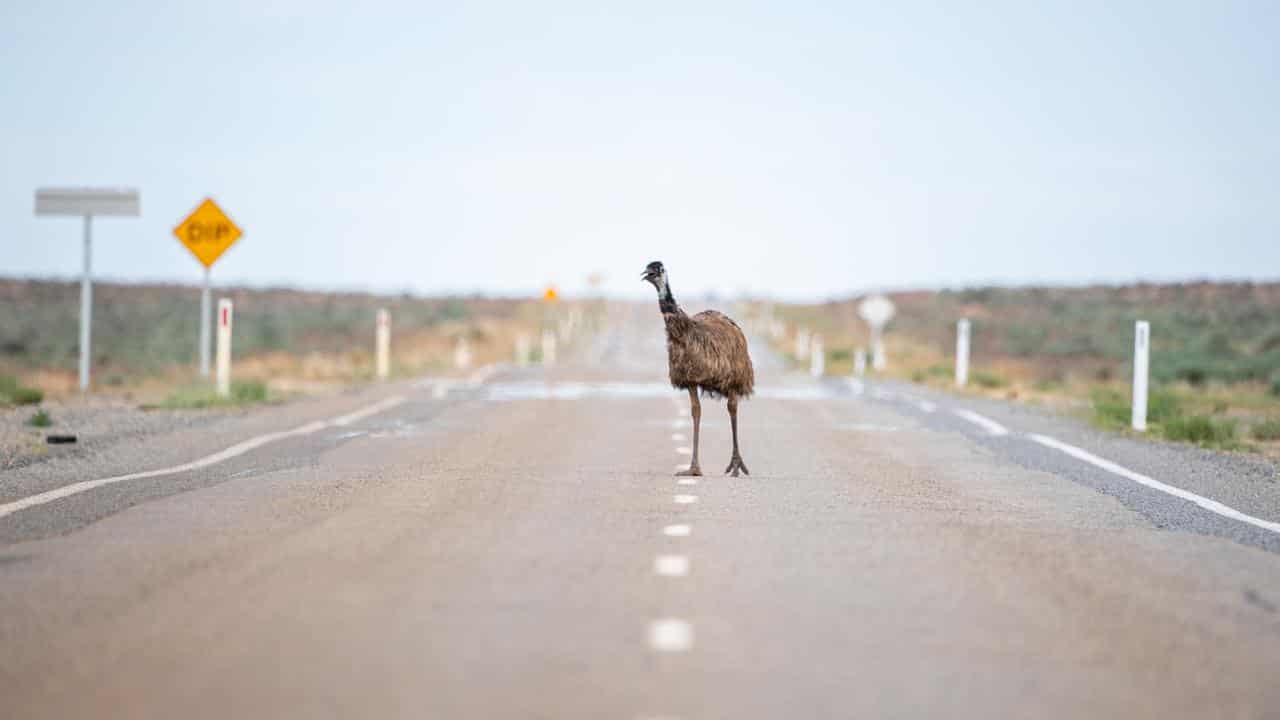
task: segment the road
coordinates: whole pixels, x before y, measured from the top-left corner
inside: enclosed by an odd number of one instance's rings
[[[1184,449],[1103,438],[1052,418],[884,383],[866,385],[788,375],[758,346],[759,396],[742,405],[743,452],[751,477],[709,476],[681,485],[672,470],[688,459],[687,400],[664,384],[665,360],[656,308],[621,310],[605,333],[584,341],[555,368],[504,368],[463,380],[406,382],[141,440],[83,461],[30,466],[0,477],[0,716],[18,718],[430,717],[443,718],[1273,717],[1280,713],[1280,553],[1275,482],[1246,460],[1233,486],[1229,462]],[[729,460],[729,433],[723,403],[705,403],[702,467],[718,471]],[[1120,473],[1115,468],[1215,502],[1250,519],[1240,520]],[[1077,448],[1114,465],[1110,470],[1063,449]]]

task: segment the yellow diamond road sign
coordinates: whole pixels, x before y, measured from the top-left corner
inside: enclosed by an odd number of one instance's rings
[[[206,199],[193,212],[174,229],[174,234],[205,267],[211,267],[228,248],[242,235],[241,231],[211,199]]]

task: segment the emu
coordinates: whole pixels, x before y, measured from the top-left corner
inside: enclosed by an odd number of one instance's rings
[[[754,388],[754,374],[745,335],[734,321],[720,312],[709,310],[689,316],[680,308],[673,296],[663,263],[650,262],[641,278],[656,288],[666,331],[670,381],[673,386],[689,392],[693,425],[693,453],[690,467],[676,474],[680,476],[702,476],[699,461],[700,410],[699,391],[709,398],[726,397],[733,435],[733,451],[731,461],[725,472],[735,477],[750,474],[739,452],[737,414],[738,400],[751,396]]]

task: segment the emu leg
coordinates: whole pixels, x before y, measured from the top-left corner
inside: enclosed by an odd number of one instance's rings
[[[730,395],[727,400],[728,409],[731,422],[733,445],[733,452],[731,461],[725,472],[735,477],[739,476],[739,471],[746,476],[750,474],[748,469],[740,456],[738,438],[737,411],[738,400],[736,396]]]
[[[693,427],[693,437],[692,460],[689,469],[676,473],[677,476],[702,476],[699,464],[699,443],[701,408],[696,386],[689,389]]]

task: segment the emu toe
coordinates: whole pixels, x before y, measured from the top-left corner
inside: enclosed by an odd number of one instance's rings
[[[750,475],[748,468],[740,457],[734,456],[725,471],[725,473],[738,478],[740,470],[742,475]]]
[[[702,476],[703,474],[698,465],[691,465],[690,469],[679,471],[675,474],[677,477],[688,476]]]

